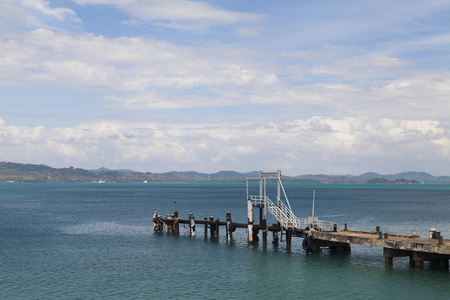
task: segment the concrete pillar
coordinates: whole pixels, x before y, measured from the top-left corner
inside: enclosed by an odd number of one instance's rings
[[[394,256],[391,249],[387,248],[383,248],[383,255],[385,259],[385,265],[393,265],[393,258]]]
[[[413,254],[412,254],[414,262],[415,268],[423,268],[424,266],[425,255],[421,252],[413,252]]]

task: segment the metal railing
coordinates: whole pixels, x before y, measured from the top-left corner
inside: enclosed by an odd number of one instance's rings
[[[306,229],[306,227],[314,228],[318,230],[325,231],[333,231],[337,227],[337,223],[329,221],[319,220],[315,219],[312,223],[308,223],[308,219],[302,219],[295,216],[291,209],[290,209],[281,201],[276,201],[279,203],[276,204],[266,196],[261,196],[251,195],[250,198],[254,206],[261,207],[265,207],[275,218],[284,228],[289,229],[295,228],[296,229]]]
[[[307,219],[300,219],[296,217],[293,213],[284,203],[280,201],[276,204],[271,201],[267,196],[255,196],[251,195],[250,198],[254,204],[259,206],[263,205],[275,218],[284,228],[289,229],[294,228],[298,229],[302,229],[306,228],[307,224]]]

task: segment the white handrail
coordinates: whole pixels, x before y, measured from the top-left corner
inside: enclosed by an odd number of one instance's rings
[[[261,196],[251,195],[250,198],[254,205],[261,207],[265,207],[275,218],[284,228],[289,229],[295,228],[296,229],[305,229],[309,226],[323,231],[333,231],[337,223],[329,221],[319,220],[313,220],[313,224],[308,224],[308,220],[299,218],[295,216],[291,209],[288,208],[282,201],[278,201],[278,204],[273,203],[267,196]]]

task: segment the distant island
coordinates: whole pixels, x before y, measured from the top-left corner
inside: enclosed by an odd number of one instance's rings
[[[0,182],[31,182],[42,183],[46,182],[61,183],[145,183],[155,182],[166,183],[211,182],[245,182],[246,178],[259,176],[258,171],[242,173],[233,171],[222,171],[215,173],[201,173],[193,171],[185,172],[175,172],[175,171],[163,173],[139,172],[128,170],[111,170],[106,168],[102,168],[95,170],[88,170],[80,168],[75,168],[71,166],[66,168],[54,168],[46,165],[28,164],[5,162],[0,162]],[[312,174],[293,176],[283,176],[284,182],[307,183],[358,183],[381,184],[411,184],[434,183],[450,183],[450,176],[440,176],[436,177],[424,172],[407,172],[390,175],[382,175],[371,172],[356,176],[354,175],[338,175]]]

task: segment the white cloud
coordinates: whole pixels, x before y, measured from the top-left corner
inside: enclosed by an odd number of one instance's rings
[[[14,31],[18,28],[26,29],[33,28],[48,28],[55,29],[59,26],[68,24],[62,24],[67,21],[70,23],[77,24],[81,22],[81,21],[73,10],[66,8],[55,8],[51,6],[49,1],[41,0],[8,0],[0,2],[0,25],[6,28],[11,27]]]
[[[258,166],[275,169],[282,167],[286,174],[356,172],[360,171],[393,172],[405,171],[404,166],[409,164],[414,165],[414,169],[429,171],[431,166],[435,173],[445,173],[445,167],[450,161],[450,134],[448,124],[427,120],[398,121],[390,119],[381,119],[368,122],[361,118],[336,118],[314,117],[309,119],[292,122],[264,123],[241,123],[216,125],[204,123],[189,124],[178,123],[162,124],[152,123],[95,121],[65,128],[23,127],[0,125],[0,151],[15,161],[41,163],[44,155],[49,158],[45,163],[57,166],[76,165],[82,167],[105,166],[113,168],[133,168],[140,171],[162,172],[172,170],[211,170],[232,169],[240,171],[249,171]]]
[[[183,30],[192,30],[194,31],[205,30],[215,25],[226,25],[244,22],[252,22],[261,20],[262,16],[256,14],[231,11],[219,8],[207,3],[198,1],[176,0],[121,0],[117,1],[107,0],[73,0],[80,5],[109,5],[114,6],[130,15],[134,20],[151,22],[153,25],[178,29]]]

